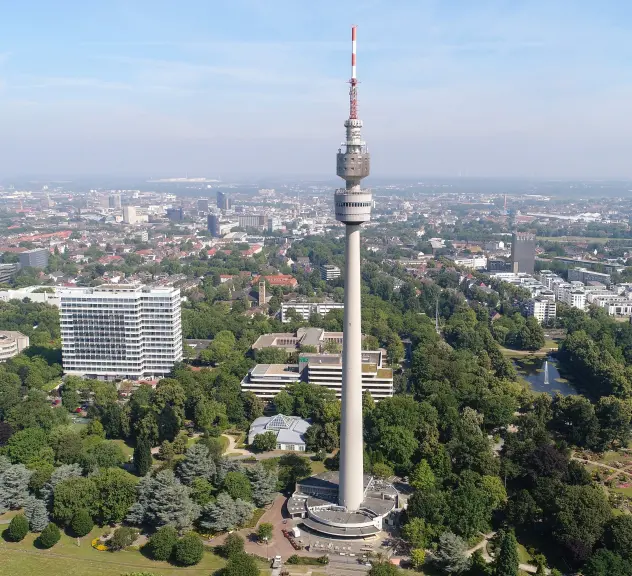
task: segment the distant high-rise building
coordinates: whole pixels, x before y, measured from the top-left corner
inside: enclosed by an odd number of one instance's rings
[[[160,288],[150,288],[139,285],[117,285],[101,285],[93,288],[72,288],[59,291],[61,311],[60,315],[63,367],[65,373],[84,376],[95,379],[107,379],[124,378],[133,380],[166,376],[176,362],[182,359],[182,339],[179,289],[170,287]]]
[[[339,267],[332,265],[323,265],[321,268],[321,278],[326,281],[334,280],[341,277],[341,271]]]
[[[534,234],[527,233],[515,232],[512,237],[511,258],[512,273],[520,273],[533,274],[535,263],[535,250],[536,242]]]
[[[168,219],[173,222],[182,222],[184,219],[184,215],[182,207],[174,207],[166,210],[166,214]]]
[[[43,248],[39,248],[26,251],[19,254],[19,261],[22,268],[30,267],[35,268],[47,268],[50,253],[48,249]]]
[[[246,228],[255,228],[259,230],[263,230],[267,228],[268,219],[266,214],[252,214],[250,215],[244,215],[238,217],[239,227]]]
[[[232,207],[232,201],[230,197],[227,192],[222,192],[218,190],[217,193],[217,207],[221,210],[230,210]]]
[[[280,218],[274,217],[272,217],[268,219],[268,232],[273,232],[282,228],[282,222]]]
[[[136,224],[137,220],[136,207],[127,205],[123,207],[123,219],[124,223],[129,224]]]
[[[109,204],[109,208],[114,209],[121,209],[121,195],[118,193],[114,194],[110,194],[108,201]]]
[[[220,217],[216,214],[209,214],[207,218],[207,224],[208,230],[212,237],[220,237]]]
[[[209,209],[208,199],[204,198],[197,200],[197,208],[198,212],[202,212],[207,213]]]

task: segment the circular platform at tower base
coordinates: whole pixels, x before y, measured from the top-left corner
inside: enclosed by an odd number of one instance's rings
[[[344,538],[364,538],[375,535],[382,531],[382,522],[398,505],[398,493],[392,485],[368,475],[364,475],[364,497],[359,510],[348,510],[338,504],[339,472],[326,472],[297,482],[295,494],[287,501],[288,513],[294,518],[301,518],[304,525],[311,530],[331,537]]]

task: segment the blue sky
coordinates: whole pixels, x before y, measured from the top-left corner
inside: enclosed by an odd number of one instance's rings
[[[374,176],[472,175],[477,176],[596,177],[632,177],[632,3],[623,1],[555,0],[337,0],[231,0],[153,0],[45,1],[2,2],[0,13],[0,176],[19,174],[241,175],[334,174],[334,155],[343,135],[343,123],[348,111],[346,80],[349,76],[350,25],[358,24],[358,73],[360,80],[360,113],[373,157]]]

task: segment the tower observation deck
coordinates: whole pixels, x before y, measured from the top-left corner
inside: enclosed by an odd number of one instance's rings
[[[362,121],[357,116],[357,88],[358,82],[356,76],[356,29],[355,25],[352,29],[352,76],[350,80],[350,112],[349,117],[344,123],[346,130],[346,139],[337,153],[337,175],[345,180],[346,186],[335,191],[335,214],[337,220],[346,224],[361,224],[370,220],[372,201],[371,191],[361,188],[361,180],[370,174],[370,155],[361,135]]]

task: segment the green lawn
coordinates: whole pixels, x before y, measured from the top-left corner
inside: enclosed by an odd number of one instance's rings
[[[207,551],[199,565],[188,568],[180,568],[172,566],[167,563],[150,560],[137,551],[108,552],[95,550],[90,546],[91,539],[100,535],[104,529],[96,529],[91,535],[81,539],[81,546],[76,546],[76,539],[63,535],[59,543],[49,550],[40,550],[34,547],[33,542],[36,535],[30,533],[21,543],[10,543],[0,540],[0,576],[14,576],[18,574],[25,576],[54,575],[73,576],[118,576],[128,572],[145,571],[161,576],[173,576],[189,574],[193,576],[209,576],[224,565],[224,560]]]
[[[326,470],[324,463],[325,462],[319,461],[311,461],[312,474],[319,474],[325,472]]]
[[[520,563],[529,563],[533,560],[531,556],[527,550],[526,547],[521,544],[518,544],[517,549],[518,554]]]
[[[125,455],[128,458],[132,456],[134,451],[134,447],[127,444],[124,440],[120,439],[113,439],[109,440],[106,440],[119,446]]]
[[[614,492],[620,493],[626,496],[627,497],[632,498],[632,487],[627,487],[629,488],[612,488],[611,490]]]
[[[580,237],[576,236],[570,236],[548,237],[542,237],[538,236],[537,239],[539,241],[547,241],[565,243],[575,243],[582,242],[604,244],[608,242],[611,238]]]

